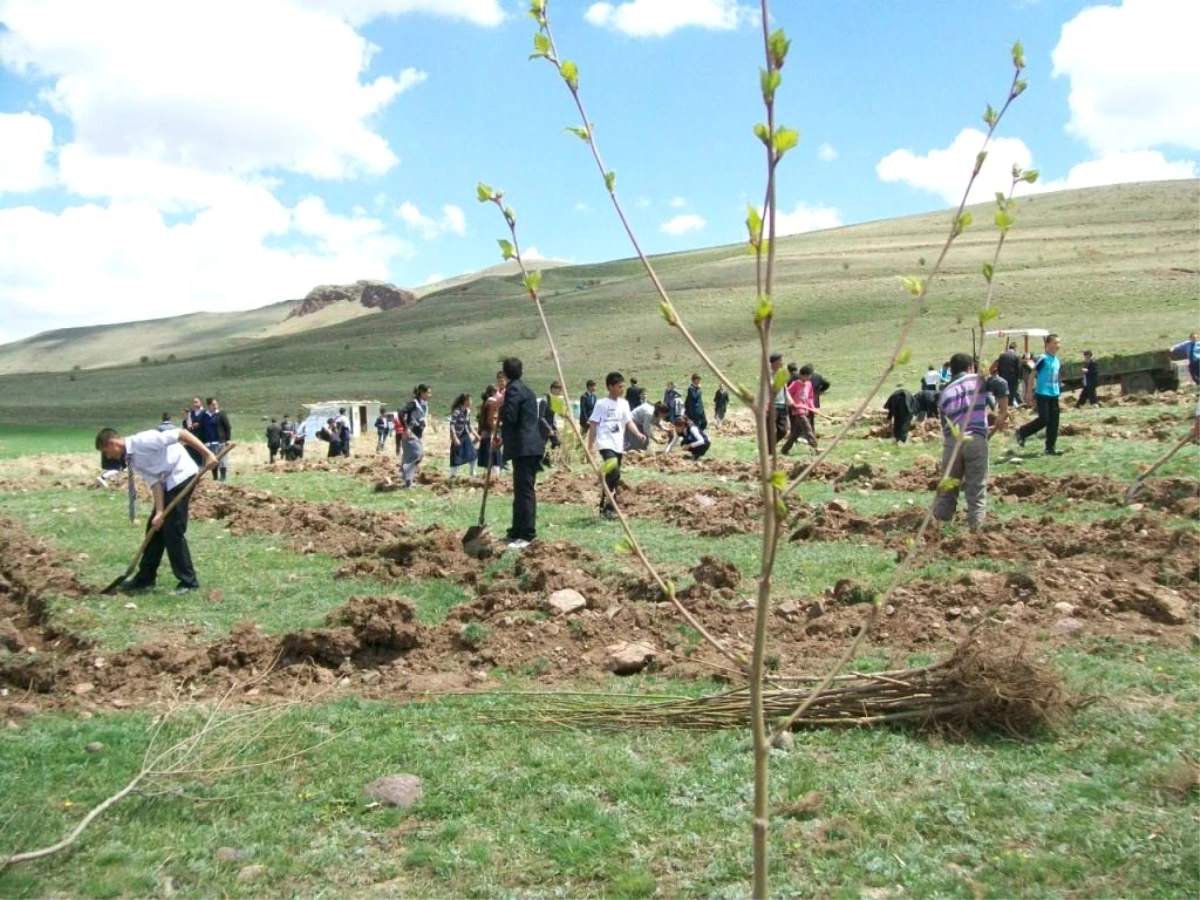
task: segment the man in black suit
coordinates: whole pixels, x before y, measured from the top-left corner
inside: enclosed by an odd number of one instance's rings
[[[536,539],[536,478],[545,450],[545,443],[541,433],[538,397],[522,382],[523,366],[519,359],[511,357],[504,360],[502,367],[508,383],[500,413],[500,430],[505,458],[511,461],[513,466],[513,491],[512,524],[506,535],[506,542],[510,548],[521,550]]]

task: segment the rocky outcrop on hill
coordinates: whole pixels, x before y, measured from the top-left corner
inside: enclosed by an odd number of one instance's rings
[[[402,307],[417,302],[415,295],[386,282],[371,280],[360,280],[351,285],[321,285],[312,289],[304,299],[300,306],[290,312],[288,318],[305,316],[316,312],[335,303],[346,302],[360,304],[365,307],[386,310]]]

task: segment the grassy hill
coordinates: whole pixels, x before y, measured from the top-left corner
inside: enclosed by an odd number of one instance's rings
[[[267,414],[320,398],[362,396],[400,402],[418,381],[434,386],[434,409],[442,414],[458,391],[480,392],[505,354],[522,356],[530,380],[540,389],[553,375],[534,311],[514,276],[481,278],[433,291],[414,306],[157,365],[0,377],[0,423],[76,420],[153,424],[162,409],[177,410],[191,395],[216,393],[233,416]],[[1042,326],[1061,332],[1068,359],[1088,346],[1099,354],[1153,348],[1183,339],[1197,324],[1200,181],[1189,180],[1106,187],[1041,195],[1024,201],[996,272],[1000,327]],[[918,275],[932,263],[944,239],[949,214],[934,213],[785,238],[778,241],[776,345],[797,362],[813,362],[833,383],[830,402],[849,402],[877,375],[906,307],[897,275]],[[636,259],[549,269],[542,280],[547,311],[563,354],[571,390],[615,367],[658,389],[667,378],[682,379],[698,368],[694,357],[662,319],[657,303]],[[753,379],[758,349],[751,323],[754,300],[753,260],[738,245],[656,257],[655,265],[690,326],[723,366],[743,381]],[[975,209],[976,225],[956,243],[912,336],[913,359],[900,378],[911,384],[925,367],[971,346],[971,331],[986,287],[979,273],[996,240],[989,205]]]

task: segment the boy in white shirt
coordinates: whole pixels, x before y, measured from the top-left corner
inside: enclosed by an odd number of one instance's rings
[[[189,499],[185,498],[166,516],[163,511],[198,476],[199,468],[184,448],[195,449],[204,461],[206,470],[216,468],[217,456],[203,443],[186,429],[166,431],[148,430],[123,438],[114,429],[104,428],[98,434],[94,445],[108,460],[126,460],[129,470],[129,515],[132,522],[135,514],[136,495],[133,481],[135,473],[141,477],[153,495],[154,515],[148,520],[146,530],[154,532],[141,557],[135,577],[122,583],[118,589],[125,593],[146,591],[154,587],[158,569],[165,549],[173,572],[178,581],[174,593],[182,594],[199,589],[186,538]]]
[[[623,376],[615,370],[606,376],[607,396],[598,400],[588,420],[588,451],[590,456],[598,448],[604,461],[615,460],[615,466],[604,475],[608,490],[614,497],[620,483],[620,466],[625,447],[625,432],[629,431],[639,443],[647,440],[634,422],[629,406],[623,395],[625,388]],[[616,512],[606,492],[602,497],[600,513],[603,518],[615,518]]]

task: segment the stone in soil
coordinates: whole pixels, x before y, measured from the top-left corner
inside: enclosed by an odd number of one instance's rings
[[[563,588],[552,593],[547,600],[547,611],[554,615],[565,616],[586,608],[587,602],[584,596],[574,589],[568,588]]]
[[[381,778],[364,786],[364,795],[385,805],[406,809],[416,803],[423,796],[423,786],[420,778],[410,774],[401,774]]]
[[[657,648],[651,643],[644,641],[620,641],[605,648],[604,668],[618,675],[625,675],[634,674],[643,670],[658,654]]]

